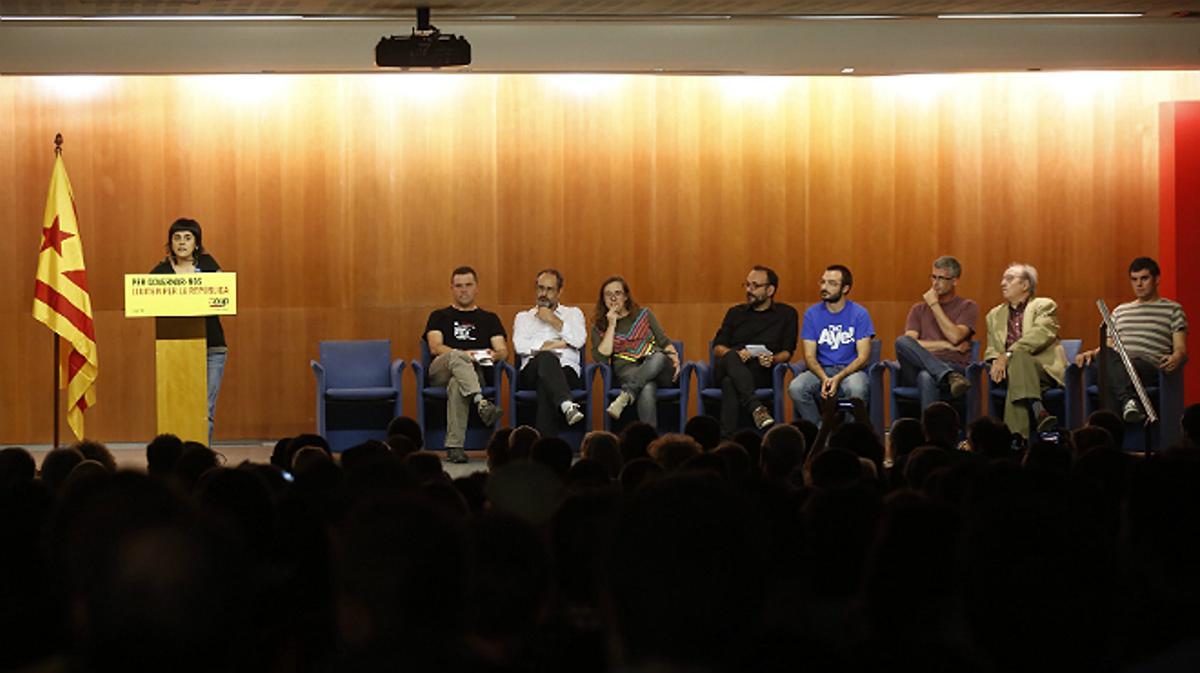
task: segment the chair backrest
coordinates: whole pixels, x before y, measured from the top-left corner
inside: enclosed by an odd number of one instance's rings
[[[320,361],[327,373],[327,387],[333,388],[388,387],[392,385],[390,378],[391,349],[390,340],[360,340],[356,341],[322,341],[319,345]]]
[[[1073,363],[1075,358],[1081,349],[1082,341],[1081,339],[1062,339],[1060,342],[1060,346],[1063,350],[1065,355],[1065,359],[1068,364]]]

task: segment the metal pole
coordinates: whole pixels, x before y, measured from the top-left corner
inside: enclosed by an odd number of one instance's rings
[[[53,448],[57,449],[60,445],[60,420],[59,397],[61,368],[60,363],[60,339],[58,334],[53,334],[53,401],[52,405],[53,411]],[[54,140],[56,157],[61,156],[62,151],[63,137],[61,133],[57,133]]]
[[[53,348],[54,371],[53,376],[53,448],[56,449],[60,447],[60,421],[59,398],[60,374],[60,340],[57,334],[52,335],[54,343]]]

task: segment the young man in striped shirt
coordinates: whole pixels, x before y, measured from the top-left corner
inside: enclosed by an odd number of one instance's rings
[[[1163,298],[1159,294],[1160,268],[1154,259],[1140,256],[1132,262],[1129,268],[1130,281],[1136,297],[1134,301],[1121,304],[1112,313],[1114,323],[1137,374],[1144,384],[1149,385],[1157,377],[1157,370],[1173,372],[1187,360],[1186,339],[1188,326],[1184,311],[1179,303]],[[1107,353],[1106,367],[1109,390],[1118,401],[1120,412],[1126,422],[1135,423],[1143,421],[1145,414],[1138,401],[1134,386],[1117,352],[1110,349]],[[1076,358],[1076,364],[1083,366],[1090,364],[1100,351],[1098,347],[1089,351],[1081,351]]]

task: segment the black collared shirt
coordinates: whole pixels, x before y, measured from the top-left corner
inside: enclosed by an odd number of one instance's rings
[[[786,351],[792,354],[796,351],[799,321],[797,311],[790,305],[774,302],[764,311],[755,311],[747,304],[738,304],[728,310],[720,327],[713,340],[713,346],[719,345],[734,349],[739,349],[750,344],[761,344],[774,353]]]

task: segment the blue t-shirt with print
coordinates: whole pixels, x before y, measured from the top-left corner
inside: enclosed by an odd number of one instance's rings
[[[855,343],[860,339],[874,337],[875,331],[868,310],[848,299],[842,310],[836,313],[829,312],[825,302],[820,302],[809,307],[805,312],[801,332],[801,339],[805,341],[815,341],[817,345],[817,360],[823,366],[844,366],[853,361],[857,355]]]

